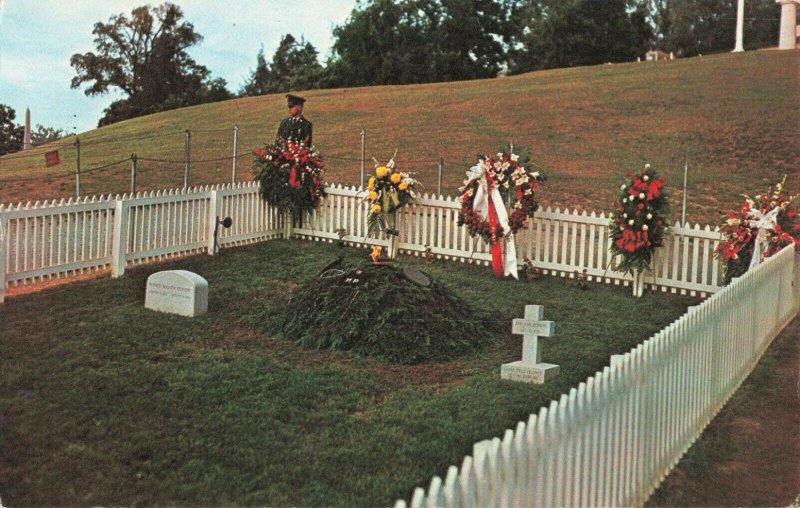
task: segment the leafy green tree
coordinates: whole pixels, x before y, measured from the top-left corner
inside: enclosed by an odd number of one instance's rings
[[[669,25],[670,31],[666,37],[666,50],[671,51],[680,56],[691,56],[733,50],[734,43],[736,20],[736,0],[673,0],[670,10],[671,20]]]
[[[302,39],[298,41],[290,34],[286,34],[282,38],[271,62],[267,62],[264,55],[263,46],[258,52],[256,69],[252,71],[245,84],[240,91],[241,96],[251,96],[307,89],[320,88],[324,75],[324,69],[317,59],[318,53],[314,46]]]
[[[206,67],[197,64],[185,50],[203,39],[195,30],[192,24],[183,20],[183,12],[179,6],[168,2],[157,7],[143,6],[133,9],[130,18],[123,14],[112,16],[107,23],[96,23],[93,30],[97,51],[73,55],[70,62],[77,74],[70,83],[74,89],[88,82],[89,87],[84,90],[87,95],[102,95],[115,88],[123,92],[127,97],[110,105],[98,124],[103,125],[136,116],[221,98],[230,98],[230,93],[223,93],[224,81],[207,81],[210,73]]]
[[[4,104],[0,104],[0,155],[3,155],[21,150],[23,146],[24,132],[24,127],[16,125],[14,121],[16,117],[16,113],[13,108]]]
[[[256,68],[252,70],[244,85],[240,89],[239,96],[257,96],[266,94],[270,92],[269,88],[271,75],[270,69],[265,57],[263,45],[257,55],[257,63]]]
[[[494,76],[505,61],[505,45],[511,38],[510,11],[514,2],[507,0],[497,2],[486,0],[369,0],[352,11],[346,23],[334,29],[333,59],[328,62],[328,79],[339,86],[415,83],[480,78]]]
[[[46,127],[40,124],[37,124],[35,129],[31,129],[31,142],[33,146],[38,146],[59,140],[65,136],[65,132],[61,129]]]
[[[631,61],[645,52],[650,43],[652,32],[647,20],[647,11],[642,7],[630,9],[627,0],[543,0],[530,2],[519,9],[516,15],[523,21],[510,54],[512,72],[522,72],[539,69]]]
[[[648,19],[654,30],[654,46],[659,49],[673,52],[681,56],[692,56],[702,53],[708,53],[732,50],[735,44],[736,0],[643,0],[640,4],[648,14]],[[744,30],[744,49],[751,49],[775,46],[778,36],[779,25],[778,18],[779,11],[774,0],[746,0],[745,5]]]
[[[776,46],[778,41],[780,25],[780,10],[778,5],[772,0],[748,0],[745,7],[744,30],[744,45],[745,49],[755,49]]]
[[[323,70],[317,59],[318,52],[313,46],[302,39],[298,41],[290,34],[286,34],[282,39],[272,59],[272,64],[270,69],[269,92],[281,92],[314,88],[319,88]]]

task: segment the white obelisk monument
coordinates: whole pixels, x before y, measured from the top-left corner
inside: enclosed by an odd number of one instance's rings
[[[25,120],[24,135],[23,150],[27,150],[32,148],[31,136],[30,113],[29,108],[26,108]]]

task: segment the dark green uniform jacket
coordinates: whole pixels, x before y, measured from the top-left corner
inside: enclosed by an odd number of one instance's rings
[[[283,139],[289,139],[296,143],[300,143],[301,142],[307,146],[312,146],[312,123],[301,115],[299,118],[289,117],[285,119],[281,122],[278,130],[277,137]]]

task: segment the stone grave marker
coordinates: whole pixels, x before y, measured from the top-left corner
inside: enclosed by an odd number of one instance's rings
[[[538,336],[552,337],[554,333],[554,321],[543,321],[543,307],[538,305],[527,305],[525,309],[525,317],[521,319],[513,319],[512,324],[512,333],[523,335],[523,347],[522,360],[501,365],[501,378],[514,381],[541,384],[556,376],[561,368],[557,364],[541,363],[541,352],[538,346]]]
[[[192,272],[184,270],[171,270],[154,273],[148,277],[145,300],[145,307],[149,309],[191,317],[199,316],[207,312],[208,304],[208,283],[204,278]]]

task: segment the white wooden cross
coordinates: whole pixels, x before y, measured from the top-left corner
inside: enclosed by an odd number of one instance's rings
[[[516,381],[540,384],[557,375],[560,369],[558,365],[541,362],[541,352],[538,346],[538,340],[539,336],[552,337],[554,333],[554,321],[543,321],[543,307],[538,305],[527,305],[525,309],[525,318],[512,320],[512,334],[523,334],[523,343],[522,360],[501,365],[501,378]]]
[[[523,340],[522,363],[531,366],[541,363],[541,351],[538,346],[538,336],[552,337],[554,333],[554,321],[543,321],[543,306],[535,305],[526,305],[524,318],[520,319],[513,319],[512,324],[512,334],[523,335]]]

